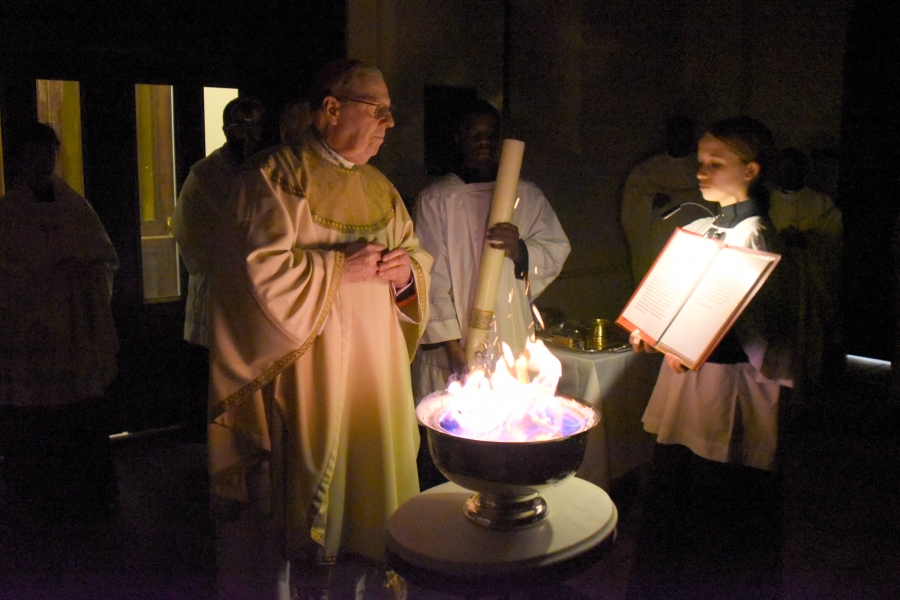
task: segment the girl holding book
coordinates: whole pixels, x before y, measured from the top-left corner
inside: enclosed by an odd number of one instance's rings
[[[790,386],[791,313],[779,291],[786,270],[781,264],[699,371],[689,371],[675,355],[667,354],[643,419],[645,430],[657,436],[651,494],[648,501],[629,598],[745,597],[746,592],[756,590],[761,597],[772,597],[780,585],[781,485],[776,466],[779,402]],[[746,116],[715,123],[701,138],[698,145],[698,182],[703,199],[720,204],[720,215],[691,222],[685,229],[733,245],[779,253],[775,230],[760,206],[769,193],[763,184],[763,174],[772,145],[772,135],[764,125]],[[635,351],[654,351],[635,330],[630,337]]]

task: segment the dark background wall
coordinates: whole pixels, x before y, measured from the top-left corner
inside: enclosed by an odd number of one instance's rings
[[[888,359],[898,357],[900,306],[895,298],[900,291],[900,283],[896,279],[898,267],[892,260],[892,237],[900,210],[900,144],[900,97],[896,90],[900,89],[900,4],[875,0],[857,0],[848,29],[848,41],[845,61],[839,184],[837,198],[843,211],[845,231],[844,295],[845,335],[849,349],[856,353]]]

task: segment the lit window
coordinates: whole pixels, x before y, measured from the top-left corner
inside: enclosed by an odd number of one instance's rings
[[[169,228],[169,221],[173,211],[175,196],[174,141],[173,128],[172,87],[165,85],[151,85],[139,84],[135,86],[136,103],[137,151],[144,300],[149,301],[172,300],[180,297],[179,267],[175,240]]]
[[[84,197],[84,185],[82,143],[80,86],[78,81],[37,80],[37,117],[39,122],[52,126],[60,140],[59,157],[55,173],[66,181],[75,191]]]
[[[205,151],[207,156],[225,144],[226,140],[223,130],[223,112],[226,105],[232,100],[238,98],[238,89],[224,88],[204,87]]]

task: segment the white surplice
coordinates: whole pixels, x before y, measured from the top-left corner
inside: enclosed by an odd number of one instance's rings
[[[795,192],[772,191],[770,198],[769,215],[778,232],[793,230],[794,243],[786,248],[785,258],[793,263],[798,274],[795,292],[799,300],[799,323],[795,359],[799,395],[795,393],[794,400],[815,407],[816,385],[829,375],[829,367],[836,365],[843,355],[841,347],[841,279],[843,248],[842,214],[826,194],[805,187]]]
[[[239,167],[226,158],[223,146],[193,165],[177,198],[171,221],[171,228],[189,273],[188,290],[185,308],[184,339],[189,342],[209,347],[209,276],[215,240],[211,239],[213,215],[221,211],[221,207],[225,202],[231,185],[239,171]]]
[[[52,176],[53,202],[38,202],[28,186],[15,187],[0,199],[0,404],[25,407],[58,406],[101,395],[117,374],[116,357],[118,342],[110,305],[113,275],[118,266],[117,254],[101,222],[89,203],[60,178]]]
[[[465,184],[455,173],[440,178],[421,193],[416,206],[416,230],[423,248],[435,258],[429,297],[430,318],[422,340],[423,345],[458,339],[465,341],[477,286],[487,225],[495,182]],[[540,189],[531,182],[520,181],[517,192],[519,198],[511,222],[516,225],[528,251],[527,281],[515,278],[514,263],[508,258],[503,261],[494,316],[497,338],[508,345],[517,356],[534,330],[530,305],[559,274],[570,251],[570,245],[554,211]],[[444,347],[418,353],[413,365],[414,394],[417,400],[432,392],[445,388],[449,370]]]

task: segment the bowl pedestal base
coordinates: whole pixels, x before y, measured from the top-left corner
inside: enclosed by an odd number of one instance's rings
[[[546,501],[536,493],[524,496],[511,497],[491,495],[484,493],[476,493],[465,502],[464,513],[467,518],[476,524],[490,529],[505,530],[518,529],[532,527],[538,524],[546,518],[548,513]]]
[[[387,548],[410,565],[446,574],[465,576],[495,575],[551,565],[573,558],[591,549],[614,534],[618,518],[617,510],[606,492],[591,483],[571,476],[557,485],[541,492],[546,502],[546,517],[533,526],[515,529],[491,529],[472,522],[463,510],[473,493],[451,482],[437,486],[408,500],[387,520]]]

